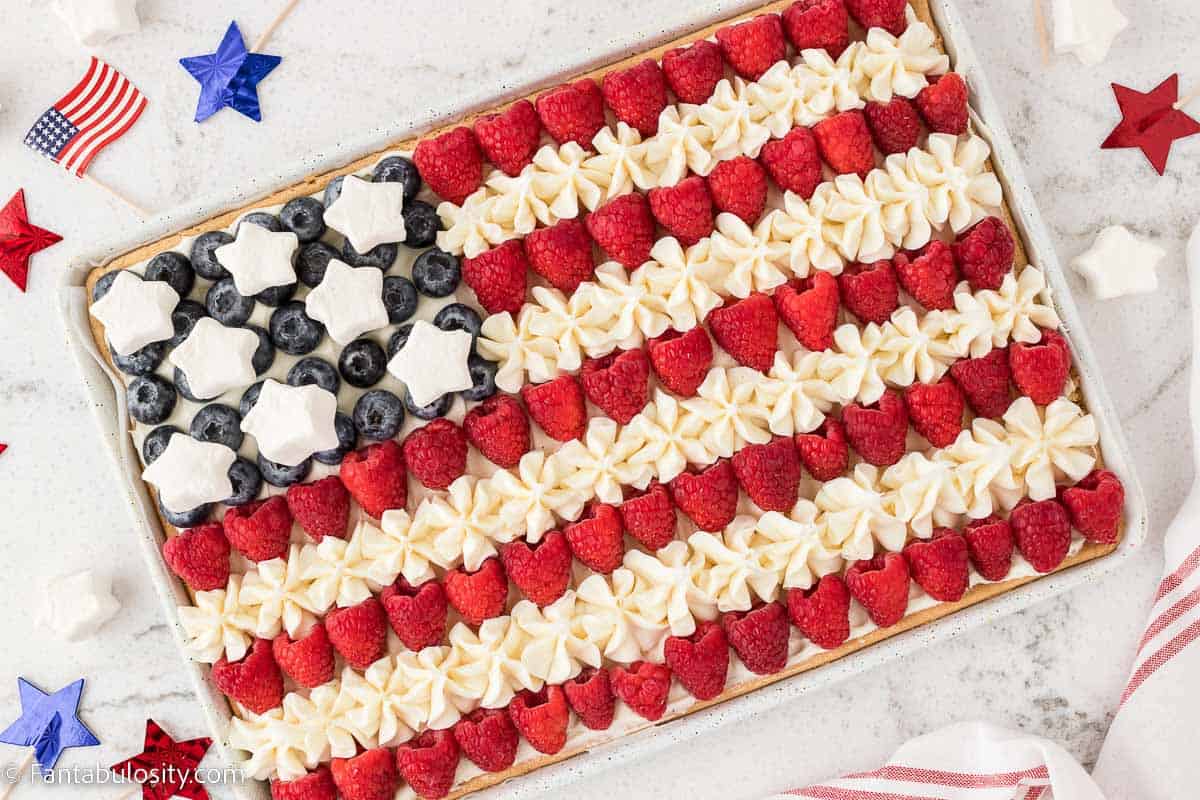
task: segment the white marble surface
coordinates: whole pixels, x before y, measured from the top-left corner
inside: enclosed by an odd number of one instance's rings
[[[1116,119],[1108,80],[1147,89],[1184,64],[1200,12],[1190,0],[1160,0],[1141,9],[1104,66],[1089,71],[1066,57],[1043,69],[1037,57],[1026,0],[959,0],[1062,258],[1072,258],[1103,226],[1121,222],[1168,248],[1157,294],[1099,304],[1074,285],[1150,502],[1151,540],[1122,573],[731,727],[581,781],[578,798],[636,797],[749,798],[842,771],[873,766],[905,738],[954,721],[981,717],[1055,738],[1086,762],[1094,760],[1113,711],[1158,573],[1161,533],[1190,483],[1185,414],[1188,326],[1182,246],[1200,203],[1200,138],[1178,144],[1168,177],[1158,179],[1138,154],[1097,149]],[[24,185],[33,221],[64,234],[65,242],[35,258],[27,296],[0,279],[0,439],[12,445],[0,460],[0,638],[0,723],[17,714],[16,677],[22,674],[52,690],[86,675],[82,714],[103,741],[102,748],[70,752],[63,763],[107,764],[140,749],[143,719],[150,714],[181,736],[205,733],[172,640],[129,530],[130,518],[113,490],[116,480],[73,365],[65,352],[53,289],[66,263],[114,237],[137,237],[141,223],[124,208],[43,161],[20,144],[26,127],[81,74],[87,58],[41,1],[5,0],[7,24],[0,28],[0,196]],[[338,152],[394,123],[523,86],[567,64],[597,58],[737,4],[727,2],[526,0],[501,4],[366,0],[323,4],[308,0],[278,32],[267,51],[284,55],[283,65],[261,85],[264,122],[257,125],[227,110],[202,126],[191,122],[197,88],[175,59],[212,50],[232,17],[252,40],[281,4],[140,0],[144,30],[96,49],[136,81],[153,101],[141,123],[96,161],[93,172],[147,206],[165,212],[201,198],[264,190],[304,158]],[[44,581],[85,565],[111,573],[124,610],[92,640],[68,645],[41,628],[37,618]],[[77,789],[38,787],[39,797],[79,797]],[[19,761],[24,753],[0,746],[0,764]]]

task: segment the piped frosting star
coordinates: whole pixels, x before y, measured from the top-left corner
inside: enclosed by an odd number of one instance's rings
[[[117,36],[140,31],[140,22],[136,9],[136,0],[57,0],[54,5],[54,9],[81,44],[92,46],[104,43]]]
[[[271,287],[290,284],[297,280],[292,259],[298,247],[298,239],[295,233],[270,231],[259,225],[248,223],[239,225],[235,241],[216,248],[213,255],[232,274],[237,291],[244,296],[251,296]]]
[[[201,442],[181,433],[172,434],[165,450],[143,471],[142,478],[157,488],[162,505],[175,513],[184,513],[207,503],[223,501],[234,493],[228,471],[236,459],[236,453],[226,446],[211,442]]]
[[[182,371],[194,396],[203,399],[215,398],[229,390],[246,386],[256,381],[256,372],[253,366],[253,358],[258,345],[258,336],[248,329],[227,327],[208,316],[197,321],[190,334],[169,356],[170,362]]]
[[[472,349],[472,335],[462,330],[444,331],[423,320],[415,323],[406,343],[389,362],[388,369],[391,374],[404,383],[414,404],[418,406],[427,405],[449,392],[465,390],[473,385],[467,361]]]
[[[69,747],[99,746],[100,741],[78,717],[78,707],[84,683],[82,678],[52,694],[47,694],[23,678],[18,678],[18,685],[22,716],[0,733],[0,741],[9,744],[34,747],[36,761],[41,770],[47,771],[53,768],[63,750]]]
[[[172,314],[180,299],[176,291],[164,281],[147,281],[128,271],[121,271],[116,276],[106,294],[93,304],[90,314],[104,325],[107,339],[118,355],[128,355],[151,343],[171,338],[174,333]]]
[[[1156,269],[1166,254],[1162,248],[1152,243],[1141,240],[1123,226],[1110,226],[1101,231],[1092,247],[1071,262],[1071,266],[1081,275],[1087,279],[1091,292],[1099,299],[1111,299],[1125,295],[1153,292],[1158,288]]]
[[[366,253],[380,244],[404,241],[407,234],[402,214],[404,201],[403,184],[395,182],[369,182],[349,174],[343,181],[341,193],[325,212],[324,217],[326,224],[344,235],[358,253]]]
[[[339,445],[334,423],[338,400],[335,395],[315,385],[295,387],[268,380],[264,383],[256,404],[242,420],[241,429],[256,439],[261,456],[284,466],[296,466],[314,453],[335,448]]]
[[[389,320],[382,298],[383,272],[373,268],[355,268],[337,259],[331,259],[320,284],[308,294],[305,300],[307,314],[312,318],[324,324],[331,337],[339,344],[347,344],[362,334],[386,326]]]

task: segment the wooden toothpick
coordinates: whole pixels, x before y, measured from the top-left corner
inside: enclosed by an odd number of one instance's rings
[[[35,754],[35,750],[31,749],[22,763],[18,768],[15,780],[0,789],[0,800],[7,800],[17,785],[20,784],[25,773],[28,772],[34,760]]]
[[[1200,98],[1200,87],[1196,87],[1198,88],[1184,96],[1172,106],[1176,110],[1181,110],[1186,106],[1190,104],[1194,101]]]
[[[90,183],[108,193],[113,197],[123,203],[136,213],[140,218],[145,219],[151,216],[147,211],[124,195],[89,174],[85,173],[82,177]],[[0,796],[0,800],[4,800],[4,796]]]
[[[1043,0],[1033,0],[1034,23],[1042,58],[1043,66],[1049,66],[1051,59],[1051,51],[1047,23],[1043,5]]]
[[[262,33],[254,44],[251,52],[258,52],[263,48],[276,29],[298,4],[299,0],[289,0],[281,11]]]

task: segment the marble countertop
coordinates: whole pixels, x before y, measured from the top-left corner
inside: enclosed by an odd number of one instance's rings
[[[1150,504],[1150,540],[1121,572],[748,720],[580,781],[576,798],[637,797],[750,798],[845,771],[873,766],[905,739],[954,721],[982,718],[1054,738],[1085,762],[1094,761],[1115,707],[1159,572],[1162,533],[1190,483],[1185,403],[1189,321],[1182,247],[1200,204],[1200,138],[1178,144],[1168,175],[1159,179],[1136,152],[1101,152],[1097,146],[1117,120],[1109,80],[1147,90],[1183,64],[1200,12],[1190,0],[1159,0],[1137,18],[1103,66],[1089,70],[1068,57],[1040,65],[1026,0],[958,0],[1062,259],[1083,251],[1102,226],[1122,222],[1168,249],[1156,294],[1100,303],[1072,282]],[[65,265],[107,240],[136,237],[141,223],[127,209],[48,164],[21,145],[24,130],[82,72],[87,56],[40,1],[9,0],[11,22],[0,29],[0,199],[24,186],[32,220],[63,234],[64,242],[35,258],[27,296],[0,279],[0,439],[11,445],[0,461],[0,606],[8,610],[0,628],[0,724],[17,715],[16,676],[23,675],[51,690],[86,675],[82,714],[104,744],[63,761],[107,765],[140,749],[143,720],[150,715],[182,737],[206,733],[137,546],[83,388],[65,348],[54,288]],[[304,3],[274,36],[268,51],[284,56],[283,64],[261,87],[264,122],[258,125],[227,110],[201,126],[191,122],[197,88],[175,59],[212,50],[232,17],[252,40],[283,3],[187,3],[182,0],[140,0],[144,31],[112,41],[96,50],[133,78],[152,101],[141,123],[96,161],[92,173],[162,213],[203,198],[264,191],[303,158],[342,152],[396,122],[459,107],[468,99],[514,90],[569,64],[596,59],[746,2],[652,0],[482,3],[392,2]],[[85,566],[111,574],[124,610],[92,639],[73,644],[60,641],[38,623],[46,580]],[[79,797],[77,788],[24,786],[14,796]],[[0,747],[0,765],[22,761],[24,752]]]

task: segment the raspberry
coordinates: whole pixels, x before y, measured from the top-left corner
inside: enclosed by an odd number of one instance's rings
[[[1124,504],[1124,487],[1115,474],[1106,470],[1094,470],[1073,487],[1060,489],[1059,498],[1068,511],[1074,527],[1080,531],[1087,540],[1098,543],[1111,544],[1117,541]]]
[[[530,268],[569,297],[584,281],[590,280],[594,275],[595,266],[591,238],[582,222],[574,219],[564,219],[550,227],[534,230],[525,237],[524,247]]]
[[[823,577],[810,589],[790,589],[786,598],[790,621],[813,643],[826,650],[833,649],[844,643],[849,637],[850,630],[849,617],[850,595],[841,577],[835,574],[830,574]]]
[[[379,596],[390,626],[405,647],[415,652],[427,647],[441,643],[446,631],[448,601],[442,585],[432,579],[415,588],[402,578],[393,585],[385,587]]]
[[[275,496],[266,500],[228,509],[223,520],[225,535],[231,545],[252,562],[284,557],[287,553],[292,527],[292,518],[285,497]]]
[[[509,715],[517,730],[537,752],[551,755],[560,751],[566,743],[566,731],[569,720],[569,709],[562,687],[549,684],[537,692],[525,690],[515,695],[508,707]]]
[[[721,626],[714,622],[700,622],[690,637],[669,636],[664,644],[664,659],[674,675],[689,693],[698,700],[709,700],[719,695],[725,687],[729,664],[729,647],[726,635]]]
[[[333,649],[323,624],[318,622],[302,637],[293,641],[285,631],[276,636],[272,642],[272,650],[275,660],[284,673],[298,684],[306,688],[314,688],[333,679],[335,666]]]
[[[964,534],[971,562],[982,577],[989,581],[999,581],[1004,579],[1010,570],[1014,544],[1010,523],[995,516],[991,516],[985,519],[973,520],[968,524]]]
[[[816,140],[809,128],[795,127],[784,138],[767,142],[762,148],[759,159],[777,185],[784,191],[790,191],[807,200],[812,196],[822,179],[823,167]]]
[[[815,432],[795,434],[795,442],[800,458],[805,468],[816,481],[830,481],[844,474],[848,467],[849,454],[845,430],[841,421],[832,417],[826,417],[819,428]]]
[[[564,535],[556,530],[546,534],[540,542],[532,545],[520,539],[504,546],[501,553],[502,562],[509,578],[528,599],[543,607],[552,603],[561,597],[570,583],[571,571],[571,552]]]
[[[931,310],[939,309],[943,310],[954,308],[954,290],[960,280],[952,252],[949,246],[939,240],[934,240],[918,253],[897,253],[894,260],[894,267],[899,282],[906,292],[925,308]]]
[[[446,796],[453,786],[460,757],[459,747],[452,730],[425,730],[416,737],[399,746],[396,751],[396,763],[399,773],[419,797],[433,800]]]
[[[559,144],[574,141],[586,150],[592,149],[592,139],[605,124],[603,101],[601,90],[592,79],[582,79],[573,83],[560,86],[543,93],[535,99],[536,110],[544,127]]]
[[[1070,519],[1065,508],[1055,498],[1037,502],[1023,501],[1011,512],[1009,520],[1017,547],[1026,560],[1040,573],[1047,573],[1058,567],[1066,557],[1071,541]]]
[[[587,418],[583,391],[578,381],[572,375],[563,375],[544,384],[522,386],[521,394],[530,415],[549,437],[563,442],[581,437],[586,430]]]
[[[968,404],[977,415],[995,419],[1002,417],[1012,403],[1009,384],[1011,375],[1006,348],[992,349],[985,357],[957,360],[950,368],[950,375],[962,390]]]
[[[606,574],[621,566],[624,554],[624,533],[620,514],[615,506],[599,503],[591,506],[581,519],[564,527],[563,533],[575,558],[593,571]]]
[[[638,130],[642,136],[649,137],[657,133],[659,116],[668,103],[666,83],[662,70],[654,59],[647,59],[634,66],[623,70],[615,70],[605,75],[602,84],[602,94],[605,102],[619,120]]]
[[[786,610],[782,604],[771,602],[747,612],[734,612],[723,614],[722,623],[732,648],[744,665],[754,674],[764,675],[778,672],[786,666],[788,651],[789,625]]]
[[[229,662],[224,655],[212,666],[211,677],[218,690],[256,714],[262,714],[280,705],[284,695],[283,677],[273,656],[271,641],[264,639],[256,639],[249,652],[240,662]]]
[[[707,184],[715,206],[719,211],[733,214],[741,219],[748,225],[754,225],[764,210],[768,189],[765,169],[756,161],[746,156],[739,157],[718,163],[707,177]]]
[[[906,14],[907,4],[906,0],[846,0],[846,6],[851,16],[863,27],[869,29],[875,27],[882,28],[898,38],[908,27]]]
[[[506,312],[516,315],[524,304],[527,282],[527,271],[530,266],[520,239],[512,239],[493,249],[484,252],[473,258],[463,258],[461,271],[463,279],[474,292],[481,306],[490,314]]]
[[[627,667],[613,666],[611,674],[611,683],[614,694],[640,716],[651,722],[661,719],[665,712],[671,683],[671,671],[667,666],[641,661],[637,661]]]
[[[952,246],[953,254],[963,275],[975,291],[987,289],[996,290],[1000,288],[1006,275],[1014,268],[1015,242],[1010,231],[1003,221],[993,216],[985,219],[960,235]]]
[[[865,323],[870,322],[881,325],[887,322],[899,304],[899,287],[892,263],[886,259],[869,264],[851,263],[838,278],[841,299],[847,309]]]
[[[611,726],[615,711],[615,700],[612,690],[608,672],[602,668],[584,668],[579,675],[562,685],[568,703],[585,727],[592,730],[604,730]]]
[[[413,159],[422,178],[435,193],[458,206],[483,183],[483,167],[482,156],[475,136],[469,128],[459,127],[433,138],[420,141],[415,149]]]
[[[626,424],[643,409],[648,401],[648,381],[650,366],[645,353],[639,349],[616,351],[600,358],[585,360],[580,377],[585,396],[619,424]]]
[[[520,100],[501,113],[486,115],[475,120],[473,129],[480,147],[489,161],[510,176],[517,176],[525,166],[531,163],[540,143],[541,124],[533,105],[527,100]]]
[[[908,561],[914,581],[934,599],[943,602],[953,602],[961,599],[967,590],[969,580],[968,547],[965,539],[957,532],[948,528],[938,528],[933,531],[932,538],[926,541],[915,540],[905,546],[903,552]]]
[[[965,404],[962,392],[950,377],[946,376],[934,384],[915,383],[907,388],[904,395],[908,415],[913,427],[935,447],[942,448],[948,447],[955,441],[962,429],[962,418]]]
[[[283,781],[272,779],[270,786],[272,800],[336,800],[336,788],[329,768],[323,765],[302,777],[291,781]]]
[[[392,800],[399,784],[399,777],[392,752],[386,748],[380,747],[365,751],[351,758],[333,758],[330,764],[331,773],[342,800]]]
[[[666,487],[653,481],[643,494],[625,500],[619,508],[625,530],[651,552],[657,551],[671,542],[675,537],[676,520],[674,507]]]
[[[518,732],[504,709],[487,709],[479,708],[464,717],[453,727],[453,734],[464,755],[478,767],[487,772],[501,772],[508,769],[514,762],[519,742]]]
[[[648,342],[648,350],[651,363],[660,382],[668,389],[679,396],[688,397],[695,395],[696,391],[705,378],[712,364],[713,358],[712,343],[702,325],[682,334],[671,330]]]
[[[654,242],[655,226],[648,202],[643,194],[633,192],[616,198],[601,206],[586,218],[587,230],[609,257],[631,270],[637,268],[650,259],[650,252]]]
[[[809,49],[825,49],[833,59],[837,59],[849,45],[849,33],[848,16],[843,0],[796,0],[782,14],[783,27],[788,39],[797,51]]]
[[[687,472],[682,473],[671,481],[671,494],[676,505],[702,530],[717,532],[732,522],[737,511],[739,495],[737,478],[729,461],[722,459],[698,474]]]
[[[463,428],[469,441],[487,458],[499,466],[509,468],[516,467],[521,458],[531,447],[529,421],[521,405],[514,397],[507,395],[494,395],[468,411],[464,419]]]
[[[907,607],[909,592],[909,566],[903,554],[889,553],[875,555],[871,560],[857,561],[850,566],[845,575],[846,584],[852,597],[862,605],[873,622],[880,628],[890,627],[902,619]]]
[[[207,523],[185,531],[167,540],[162,549],[164,559],[171,571],[185,582],[194,591],[207,591],[225,588],[230,572],[229,559],[231,548],[220,523]]]
[[[905,453],[908,424],[908,416],[905,404],[898,392],[888,388],[877,402],[867,407],[857,403],[846,406],[843,410],[842,419],[849,443],[865,461],[876,466],[884,467],[897,463]]]
[[[739,482],[750,498],[757,506],[765,511],[789,512],[798,500],[799,481],[802,475],[799,456],[792,437],[780,436],[765,444],[748,445],[733,455],[732,466]]]
[[[405,462],[412,475],[426,488],[440,490],[448,488],[452,482],[465,473],[468,447],[466,437],[461,429],[448,419],[438,418],[414,430],[404,439],[403,450]]]
[[[329,641],[347,663],[360,669],[365,669],[387,654],[387,620],[384,608],[377,598],[371,596],[356,605],[331,609],[324,619]]]
[[[804,348],[815,352],[830,349],[833,345],[833,333],[836,325],[840,302],[837,280],[826,272],[818,272],[812,277],[800,282],[795,286],[786,283],[778,287],[773,294],[773,299],[780,318]]]
[[[865,116],[876,146],[885,155],[905,153],[918,145],[922,127],[921,120],[916,108],[911,101],[903,97],[895,96],[889,103],[869,102],[865,109]]]
[[[700,40],[687,47],[676,48],[668,51],[662,56],[662,66],[666,80],[677,97],[683,103],[702,104],[708,100],[713,93],[717,84],[724,77],[724,67],[720,46],[708,40]]]
[[[499,559],[487,558],[474,573],[458,569],[448,571],[444,576],[443,585],[448,601],[469,625],[478,626],[485,620],[498,616],[504,612],[509,586]]]
[[[716,35],[723,57],[738,75],[748,80],[757,80],[775,63],[786,58],[786,46],[780,17],[776,14],[762,14],[750,20],[718,29]]]
[[[338,476],[329,476],[312,483],[294,485],[288,488],[286,495],[287,505],[295,520],[309,536],[319,543],[326,536],[346,539],[350,507],[350,495]]]
[[[401,446],[393,440],[388,440],[348,454],[343,461],[340,474],[343,483],[350,493],[368,515],[378,518],[388,509],[404,509],[407,498],[407,474]]]
[[[843,112],[817,123],[813,130],[823,158],[837,174],[856,174],[865,179],[875,165],[875,159],[872,138],[863,112],[855,110]]]
[[[931,132],[958,135],[966,133],[969,119],[967,87],[962,77],[956,73],[951,72],[940,77],[920,92],[916,99],[916,105]]]
[[[1064,338],[1055,331],[1043,329],[1040,343],[1032,345],[1014,341],[1008,348],[1009,365],[1014,383],[1021,394],[1028,396],[1037,405],[1048,405],[1061,395],[1069,374],[1071,358],[1069,348]]]
[[[713,310],[708,319],[709,326],[718,344],[740,364],[765,372],[772,366],[778,345],[778,316],[769,296],[755,292],[746,298]]]
[[[653,215],[660,225],[685,247],[693,245],[713,232],[714,224],[713,201],[705,179],[694,174],[674,186],[651,189],[647,195]]]

